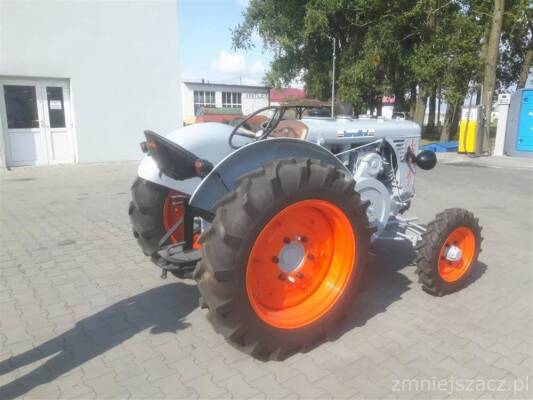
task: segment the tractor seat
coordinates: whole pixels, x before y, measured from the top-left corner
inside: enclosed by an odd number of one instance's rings
[[[278,138],[283,137],[299,139],[304,140],[307,138],[308,131],[308,127],[302,122],[297,120],[281,120],[275,129],[270,135],[272,137],[276,137]]]

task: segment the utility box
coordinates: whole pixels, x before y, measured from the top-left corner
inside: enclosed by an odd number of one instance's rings
[[[511,156],[533,157],[533,88],[524,88],[516,91],[511,97],[506,134],[505,149],[505,153]]]
[[[478,119],[478,106],[472,107],[463,107],[462,112],[461,118],[459,126],[459,134],[458,153],[475,153],[476,139],[477,135]]]

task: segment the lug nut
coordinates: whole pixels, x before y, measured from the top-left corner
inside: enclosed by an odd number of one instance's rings
[[[307,256],[310,261],[311,259],[311,261],[315,259],[314,255],[312,254],[308,254],[308,256]]]
[[[284,237],[283,241],[285,244],[289,244],[291,241],[288,237]]]
[[[298,272],[297,274],[297,278],[302,279],[304,278],[304,274],[302,272]]]
[[[284,281],[286,280],[286,275],[284,273],[280,273],[278,276],[279,280]]]
[[[279,262],[279,258],[277,256],[273,256],[272,258],[272,262],[277,264]]]
[[[306,243],[308,240],[306,236],[300,236],[299,240],[304,243]]]

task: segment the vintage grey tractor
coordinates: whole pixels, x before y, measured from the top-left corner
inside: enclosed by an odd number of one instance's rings
[[[207,309],[207,317],[217,331],[245,352],[262,359],[282,359],[295,352],[307,349],[329,337],[349,308],[365,269],[371,242],[378,240],[406,240],[417,249],[416,266],[422,288],[431,294],[440,296],[459,289],[464,284],[476,263],[481,243],[481,227],[472,213],[460,208],[447,209],[425,226],[415,223],[415,219],[403,217],[415,194],[415,175],[418,168],[428,170],[434,167],[437,161],[435,153],[418,150],[420,127],[412,121],[343,117],[302,117],[302,110],[279,106],[259,110],[234,125],[207,123],[184,127],[164,137],[150,131],[145,131],[146,141],[140,145],[146,153],[133,186],[129,212],[135,237],[144,253],[152,259],[166,277],[168,271],[180,278],[191,278],[197,281],[200,294],[200,305]],[[246,122],[260,115],[267,116],[255,133]]]

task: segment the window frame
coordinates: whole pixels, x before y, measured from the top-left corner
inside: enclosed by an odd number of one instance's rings
[[[194,114],[198,116],[198,109],[201,107],[216,108],[216,92],[211,90],[193,90],[193,100]]]
[[[222,92],[222,107],[229,108],[236,108],[242,110],[242,92],[228,91],[224,92]]]

